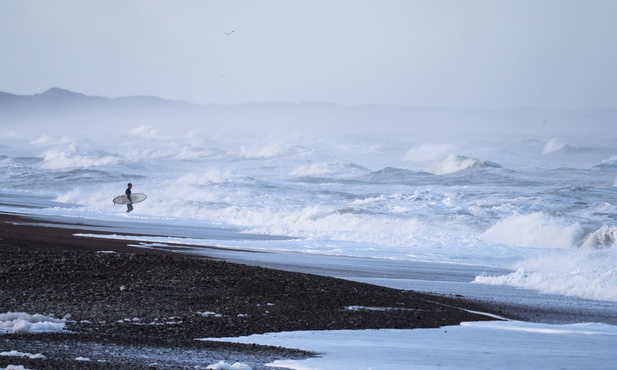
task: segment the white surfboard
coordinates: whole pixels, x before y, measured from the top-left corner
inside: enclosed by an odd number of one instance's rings
[[[113,201],[116,204],[128,204],[132,203],[133,204],[138,203],[144,201],[147,197],[145,194],[141,193],[132,193],[131,196],[131,200],[129,200],[127,195],[121,195],[114,198]]]

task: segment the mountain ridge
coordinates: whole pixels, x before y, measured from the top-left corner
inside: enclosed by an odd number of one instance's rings
[[[291,131],[315,133],[331,131],[379,136],[386,133],[410,137],[427,134],[434,135],[481,135],[502,134],[517,135],[532,131],[544,135],[586,135],[592,127],[598,134],[609,135],[617,118],[617,109],[563,110],[536,108],[520,108],[505,110],[496,110],[447,107],[412,107],[376,104],[353,106],[322,102],[288,103],[270,102],[224,105],[216,104],[200,105],[188,102],[164,99],[154,96],[132,96],[113,98],[86,95],[53,86],[42,93],[31,95],[17,95],[0,91],[0,122],[3,128],[13,125],[16,129],[53,127],[68,129],[72,134],[97,129],[107,132],[143,125],[168,130],[204,130],[231,133],[258,133]]]
[[[4,92],[0,92],[0,105],[5,100],[9,99],[14,101],[45,102],[66,103],[69,99],[73,102],[103,102],[110,103],[128,100],[135,101],[147,101],[161,104],[173,104],[196,105],[192,103],[181,101],[165,99],[154,96],[145,96],[139,95],[113,98],[98,96],[93,96],[57,87],[52,87],[41,93],[30,95],[21,95]]]
[[[0,91],[0,105],[4,99],[46,100],[75,99],[88,100],[95,100],[113,102],[128,100],[135,101],[147,101],[166,104],[164,103],[180,104],[188,106],[203,107],[223,107],[280,105],[293,106],[324,106],[346,108],[370,108],[391,109],[414,110],[438,110],[461,111],[491,112],[526,111],[550,111],[557,112],[561,111],[572,112],[607,111],[617,111],[617,109],[599,107],[586,109],[560,109],[537,107],[532,106],[497,109],[483,108],[464,108],[452,106],[410,106],[394,104],[380,104],[376,103],[353,105],[345,105],[336,103],[319,101],[309,101],[297,103],[281,102],[272,101],[270,102],[252,102],[233,104],[220,104],[216,103],[202,104],[198,104],[181,100],[167,99],[152,95],[131,95],[114,98],[101,96],[89,95],[58,87],[51,87],[43,92],[30,95],[23,95]]]

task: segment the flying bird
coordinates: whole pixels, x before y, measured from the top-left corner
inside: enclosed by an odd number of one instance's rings
[[[229,32],[223,32],[223,34],[225,34],[229,36],[236,31],[234,30],[233,30]]]

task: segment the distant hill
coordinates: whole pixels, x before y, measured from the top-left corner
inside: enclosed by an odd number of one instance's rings
[[[31,95],[16,95],[0,91],[0,129],[77,135],[96,132],[107,133],[121,132],[143,125],[172,132],[201,131],[211,133],[238,134],[266,134],[270,132],[308,132],[317,134],[334,132],[389,137],[412,140],[417,136],[429,135],[435,137],[465,135],[523,135],[531,133],[548,136],[569,135],[616,135],[617,110],[605,109],[581,110],[554,110],[535,108],[523,108],[507,110],[486,110],[439,107],[410,107],[390,105],[374,105],[346,106],[329,103],[309,102],[300,104],[284,103],[258,103],[235,105],[198,105],[186,102],[167,100],[151,96],[137,96],[114,98],[91,96],[58,88],[51,88],[43,93]]]
[[[79,93],[59,88],[53,87],[42,93],[31,95],[16,95],[3,92],[0,92],[0,114],[10,112],[14,114],[30,114],[42,111],[47,113],[56,112],[66,112],[74,110],[78,110],[87,111],[88,109],[115,110],[123,108],[144,109],[153,109],[187,107],[193,106],[190,103],[166,100],[157,97],[143,96],[122,97],[114,99],[105,97],[89,96]]]
[[[145,96],[137,96],[114,98],[91,96],[59,88],[51,88],[42,93],[31,95],[16,95],[8,93],[0,92],[0,124],[7,127],[15,125],[19,128],[28,127],[33,130],[40,129],[49,132],[48,128],[53,127],[59,132],[67,131],[77,133],[84,131],[91,133],[98,129],[102,131],[121,130],[127,125],[132,126],[146,124],[159,125],[179,113],[184,114],[193,113],[201,107],[190,103],[162,99],[157,97]]]

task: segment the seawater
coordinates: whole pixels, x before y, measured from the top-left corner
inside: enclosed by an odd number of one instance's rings
[[[513,273],[500,276],[477,276],[476,283],[509,285],[556,294],[617,302],[617,140],[611,137],[567,138],[529,136],[480,138],[373,138],[359,135],[271,134],[260,137],[221,136],[202,134],[168,135],[143,127],[106,138],[18,134],[0,131],[0,187],[2,192],[52,197],[59,204],[30,212],[107,219],[133,218],[145,222],[204,225],[204,243],[221,246],[390,259],[485,265],[510,268]],[[290,237],[266,241],[208,240],[207,226],[231,227],[244,233]],[[127,216],[124,206],[114,206],[111,200],[124,192],[127,182],[133,182],[133,191],[148,194],[148,200],[135,205],[135,211]]]

